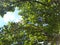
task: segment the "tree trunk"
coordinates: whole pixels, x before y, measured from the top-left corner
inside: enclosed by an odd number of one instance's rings
[[[58,34],[56,38],[56,45],[60,45],[60,34]]]
[[[59,45],[59,41],[56,41],[56,45]]]

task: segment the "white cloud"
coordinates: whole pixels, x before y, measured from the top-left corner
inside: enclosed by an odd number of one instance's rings
[[[7,22],[12,21],[15,19],[14,13],[13,15],[13,12],[7,12],[7,14],[5,14],[3,18],[5,23],[9,23]]]
[[[12,22],[18,22],[23,19],[20,17],[22,16],[16,15],[12,12],[7,12],[7,14],[5,14],[3,18],[5,23]]]
[[[17,9],[19,8],[15,8],[15,11],[13,12],[6,12],[8,13],[4,14],[3,19],[0,15],[0,27],[1,27],[8,24],[8,22],[22,22],[21,19],[22,21],[22,16],[18,15],[18,12],[22,11]]]

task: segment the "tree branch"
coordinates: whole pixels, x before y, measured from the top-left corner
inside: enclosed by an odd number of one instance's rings
[[[41,4],[45,6],[46,6],[48,5],[38,1],[32,1],[40,4]]]
[[[45,6],[46,6],[48,5],[43,3],[39,1],[34,0],[36,1],[28,0],[19,0],[16,2],[28,2],[26,1],[31,2],[33,2],[41,4]]]

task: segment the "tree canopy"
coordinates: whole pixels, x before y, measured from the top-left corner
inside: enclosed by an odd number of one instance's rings
[[[54,42],[56,38],[55,38],[57,33],[58,35],[59,33],[60,28],[59,30],[60,24],[60,1],[58,0],[0,0],[0,15],[3,17],[6,12],[10,11],[14,11],[16,6],[17,7],[19,8],[17,9],[21,10],[19,13],[19,15],[21,15],[23,19],[23,21],[21,24],[20,22],[16,23],[9,23],[8,25],[1,28],[2,32],[1,30],[0,37],[1,37],[0,40],[0,45],[10,45],[12,44],[17,45],[21,45],[19,44],[24,45],[38,45],[38,42],[41,41],[47,41],[45,40],[49,41],[53,40],[52,41],[54,40]]]

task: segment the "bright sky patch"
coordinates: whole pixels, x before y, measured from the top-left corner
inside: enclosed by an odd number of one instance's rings
[[[14,12],[8,12],[5,14],[4,15],[3,19],[1,16],[0,19],[0,27],[1,27],[9,22],[18,22],[23,19],[22,18],[19,14],[18,16],[18,13],[19,11],[16,7]]]

